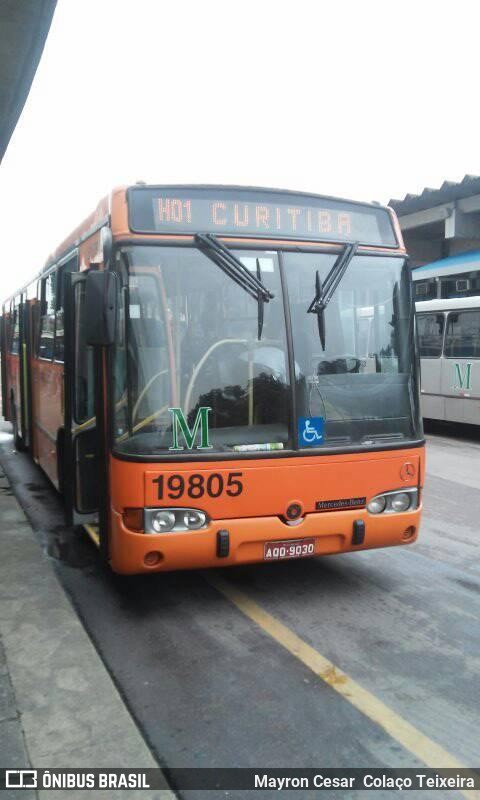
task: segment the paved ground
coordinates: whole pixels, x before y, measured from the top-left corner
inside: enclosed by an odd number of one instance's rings
[[[63,530],[59,500],[37,468],[23,455],[2,454],[2,463],[15,484],[15,490],[46,552],[55,557],[57,573],[160,764],[168,766],[421,766],[442,758],[472,766],[480,764],[479,710],[480,684],[480,569],[479,557],[480,481],[480,440],[468,431],[460,438],[438,429],[428,436],[428,469],[423,526],[418,543],[410,547],[206,573],[183,573],[119,579],[98,565],[88,540]],[[314,652],[332,665],[319,676],[307,659]],[[330,793],[328,797],[368,797],[369,793]],[[357,706],[358,688],[367,692],[364,706]],[[440,791],[430,794],[436,798],[461,796]],[[379,791],[372,798],[393,797],[393,793]],[[219,575],[227,596],[216,589]],[[399,734],[402,722],[407,725],[405,738]],[[275,639],[275,622],[284,626]]]
[[[34,767],[126,766],[153,767],[158,766],[56,577],[51,560],[44,554],[0,466],[0,766],[9,768]],[[39,791],[40,800],[91,797],[91,792]],[[128,796],[156,800],[170,800],[170,791],[144,792],[131,791]],[[2,424],[3,454],[8,460],[21,462],[23,457],[14,453]],[[1,792],[2,798],[32,800],[38,796],[34,791]],[[125,797],[124,793],[110,791],[109,798]]]

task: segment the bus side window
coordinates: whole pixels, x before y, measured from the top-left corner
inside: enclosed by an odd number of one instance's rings
[[[12,317],[10,351],[13,354],[19,354],[20,344],[20,316],[21,308],[20,297],[17,297],[12,308]]]
[[[430,358],[439,358],[441,354],[442,350],[444,326],[444,316],[441,312],[440,314],[417,314],[417,330],[420,356]]]
[[[57,271],[55,308],[55,327],[54,360],[58,362],[64,362],[64,318],[65,296],[65,274],[68,272],[76,271],[77,267],[77,258],[75,257],[60,267]]]
[[[480,311],[462,311],[448,314],[448,318],[445,347],[445,355],[448,357],[461,358],[480,358]]]
[[[56,272],[52,271],[42,282],[41,314],[39,344],[38,354],[40,358],[51,360],[53,356],[55,317],[55,298]]]

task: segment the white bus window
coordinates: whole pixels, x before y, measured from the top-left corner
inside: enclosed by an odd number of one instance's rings
[[[452,312],[448,315],[445,346],[445,356],[453,358],[480,358],[480,310],[468,311]]]
[[[440,358],[442,351],[443,338],[444,330],[444,314],[441,313],[433,314],[421,314],[417,315],[417,330],[420,356],[430,358]]]

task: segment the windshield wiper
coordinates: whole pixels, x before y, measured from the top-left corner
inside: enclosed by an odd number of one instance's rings
[[[262,335],[264,315],[264,304],[275,296],[266,288],[262,281],[260,262],[257,257],[256,262],[256,276],[251,272],[229,249],[219,242],[215,235],[210,233],[202,234],[197,232],[195,239],[199,249],[203,252],[233,280],[251,296],[257,301],[258,309],[258,337],[259,341]]]
[[[318,270],[316,271],[315,288],[316,293],[314,298],[308,309],[308,313],[315,313],[317,317],[319,336],[323,351],[325,351],[325,321],[324,312],[336,289],[343,277],[348,267],[358,248],[358,242],[347,244],[337,258],[326,278],[323,285]]]

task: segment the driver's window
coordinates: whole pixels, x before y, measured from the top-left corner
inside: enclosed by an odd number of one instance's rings
[[[166,313],[165,302],[161,295],[158,274],[152,270],[139,268],[129,276],[128,293],[128,315],[129,321],[128,344],[131,368],[129,378],[131,384],[132,406],[131,410],[133,427],[148,415],[153,405],[156,411],[168,407],[169,401],[168,358],[166,341],[167,333],[165,322]]]

